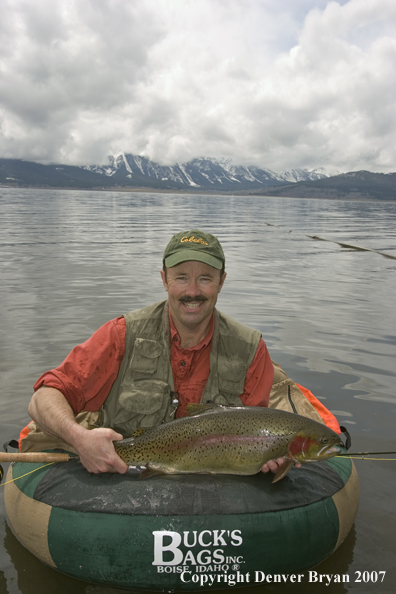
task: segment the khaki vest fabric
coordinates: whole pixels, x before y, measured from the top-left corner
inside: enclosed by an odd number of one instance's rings
[[[279,409],[294,413],[307,417],[324,424],[324,421],[315,408],[308,400],[295,383],[287,375],[279,365],[273,361],[274,369],[274,375],[272,388],[270,393],[269,408]]]
[[[170,331],[169,312],[167,300],[130,313],[125,316],[127,326],[125,355],[117,378],[103,407],[100,424],[120,432],[126,437],[132,434],[135,429],[142,427],[150,427],[173,419],[177,406],[177,396],[174,391],[173,377],[170,359]],[[239,396],[243,393],[246,373],[255,355],[261,336],[259,332],[236,322],[227,316],[215,310],[214,329],[211,345],[210,362],[210,373],[200,402],[212,401],[219,404],[243,405]]]
[[[174,392],[173,376],[170,360],[170,333],[169,312],[167,300],[124,315],[127,328],[125,354],[117,377],[101,410],[90,413],[83,411],[75,419],[87,428],[110,427],[128,438],[137,428],[154,426],[173,419],[177,406],[177,396]],[[223,405],[242,406],[240,396],[243,392],[247,371],[254,358],[261,336],[260,332],[243,325],[215,309],[214,329],[211,345],[209,376],[201,399],[201,403],[212,402]],[[314,407],[278,364],[274,363],[274,377],[268,407],[285,410],[309,417],[320,422],[324,422]],[[31,421],[28,434],[21,442],[21,451],[36,451],[44,449],[58,448],[73,451],[71,447],[45,434]]]

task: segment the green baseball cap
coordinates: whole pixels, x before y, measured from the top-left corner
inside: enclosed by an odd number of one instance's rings
[[[220,243],[216,237],[208,233],[195,229],[189,231],[181,232],[173,236],[165,249],[163,259],[163,263],[167,268],[171,268],[185,261],[197,261],[202,262],[216,269],[221,270],[225,264],[225,258],[223,250]]]

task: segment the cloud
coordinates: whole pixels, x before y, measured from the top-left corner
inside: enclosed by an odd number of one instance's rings
[[[0,33],[0,156],[80,164],[104,162],[109,153],[122,151],[145,155],[165,165],[203,155],[229,157],[238,163],[253,164],[278,170],[294,167],[328,166],[343,170],[368,169],[375,171],[394,171],[396,143],[393,82],[396,57],[396,6],[393,0],[352,0],[341,2],[306,0],[199,0],[138,0],[35,0],[3,0]]]

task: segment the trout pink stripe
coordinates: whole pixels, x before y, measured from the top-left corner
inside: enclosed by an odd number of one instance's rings
[[[269,445],[275,441],[276,437],[272,436],[247,436],[231,434],[217,436],[219,435],[214,435],[198,436],[194,438],[168,444],[161,444],[161,452],[169,452],[178,451],[183,449],[187,450],[192,448],[194,446],[213,446],[219,444],[233,444],[242,445],[247,443],[250,444],[267,444]],[[137,447],[140,444],[136,443]]]

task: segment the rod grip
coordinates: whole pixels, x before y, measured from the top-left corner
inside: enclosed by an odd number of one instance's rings
[[[15,453],[0,452],[0,462],[20,462],[31,463],[54,462],[66,462],[70,460],[77,459],[77,456],[66,453],[35,452],[29,452],[23,453],[19,452]]]

